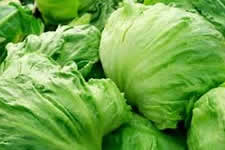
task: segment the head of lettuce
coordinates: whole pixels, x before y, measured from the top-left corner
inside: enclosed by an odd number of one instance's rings
[[[189,129],[187,141],[189,150],[224,150],[225,148],[225,126],[224,122],[225,110],[225,84],[222,84],[220,87],[212,89],[200,98],[198,102],[196,102],[194,106],[192,119],[190,128]]]
[[[111,15],[103,32],[100,47],[100,57],[106,75],[114,81],[125,94],[129,103],[137,107],[140,112],[146,117],[154,122],[158,128],[162,129],[171,128],[176,128],[179,121],[184,120],[189,118],[190,111],[195,101],[202,95],[210,89],[216,87],[225,80],[225,40],[221,33],[217,31],[213,25],[208,22],[202,17],[197,14],[185,11],[181,9],[167,6],[163,4],[157,4],[153,6],[147,6],[126,1],[123,7],[119,9]]]
[[[0,83],[0,149],[3,150],[87,150],[101,150],[102,137],[121,125],[129,119],[129,108],[126,104],[123,96],[113,82],[108,79],[97,80],[93,78],[86,83],[78,70],[77,72],[75,62],[62,67],[50,57],[44,54],[37,52],[27,52],[12,56],[10,52],[5,61],[10,61],[9,65],[3,65],[4,71],[1,76]]]

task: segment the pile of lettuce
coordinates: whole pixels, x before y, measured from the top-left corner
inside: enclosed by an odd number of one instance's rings
[[[225,8],[225,0],[199,0],[62,0],[0,0],[0,150],[225,150]]]
[[[117,128],[122,124],[128,121],[131,116],[130,107],[126,103],[124,96],[110,79],[91,79],[86,82],[82,74],[90,72],[91,66],[98,61],[98,47],[100,40],[100,34],[98,29],[90,25],[75,26],[77,27],[67,26],[60,27],[54,32],[47,32],[43,33],[39,36],[35,35],[30,35],[22,42],[17,44],[13,43],[8,44],[6,48],[7,52],[7,56],[0,66],[0,147],[4,150],[44,150],[71,150],[75,149],[80,150],[90,149],[97,150],[101,150],[102,140],[103,136],[111,132]]]

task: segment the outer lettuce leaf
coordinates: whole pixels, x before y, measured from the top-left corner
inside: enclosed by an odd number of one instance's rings
[[[123,123],[128,120],[130,115],[128,107],[123,96],[113,82],[109,79],[97,80],[92,80],[85,82],[81,75],[73,64],[64,67],[58,66],[56,62],[41,54],[29,53],[14,60],[1,77],[0,84],[0,147],[4,150],[80,150],[101,150],[101,142],[104,135],[119,127]]]
[[[103,32],[100,47],[100,56],[106,76],[112,79],[124,93],[129,103],[137,107],[139,111],[156,124],[159,129],[176,128],[178,122],[189,119],[190,115],[190,111],[195,101],[202,95],[212,88],[216,87],[220,84],[225,81],[225,40],[221,33],[216,30],[213,25],[208,22],[202,17],[197,14],[192,13],[176,8],[167,6],[163,4],[157,4],[153,6],[146,6],[141,4],[125,3],[124,7],[114,12],[110,18]]]
[[[155,4],[160,2],[163,3],[167,4],[174,5],[177,7],[180,7],[185,9],[194,11],[194,10],[203,16],[210,22],[215,25],[216,28],[224,35],[225,35],[225,0],[145,0],[145,4]]]
[[[92,15],[88,13],[85,13],[85,14],[78,18],[76,18],[69,23],[69,25],[74,26],[79,25],[90,24],[91,18],[92,20]]]
[[[97,1],[101,1],[99,0],[82,0],[82,2],[80,2],[79,10],[85,10],[89,8],[90,6],[91,5],[95,3]]]
[[[219,87],[212,90],[200,98],[200,100],[196,103],[194,108],[193,111],[193,115],[190,130],[189,128],[188,140],[188,144],[189,150],[224,150],[225,148],[225,123],[224,125],[225,107],[225,88],[224,84],[222,87]]]
[[[96,0],[86,11],[85,9],[85,13],[89,13],[92,14],[92,18],[90,23],[96,26],[98,29],[103,30],[104,27],[108,19],[113,12],[119,7],[119,3],[123,1],[121,0],[106,0],[108,1],[102,0]]]
[[[133,117],[131,121],[122,126],[122,127],[111,134],[106,136],[104,139],[103,146],[103,150],[185,150],[186,148],[185,139],[182,137],[172,135],[168,135],[159,131],[158,130],[152,123],[145,119],[133,113]]]
[[[188,10],[193,10],[194,12],[194,8],[191,2],[191,0],[144,0],[144,4],[149,5],[153,5],[159,3],[163,3],[169,5],[174,6]]]
[[[4,3],[0,3],[0,51],[0,57],[4,58],[3,56],[5,53],[5,47],[8,42],[14,42],[14,43],[22,41],[27,35],[32,34],[36,34],[38,35],[43,32],[44,28],[44,27],[40,20],[36,19],[31,15],[31,11],[24,8],[18,4],[12,3],[8,4]],[[0,58],[0,62],[1,64],[1,60]]]
[[[87,25],[74,26],[76,27],[68,26],[64,26],[60,27],[54,32],[48,32],[44,33],[39,36],[31,35],[26,38],[24,42],[16,44],[12,44],[8,45],[7,49],[9,56],[5,63],[11,63],[11,60],[21,56],[27,53],[34,52],[42,53],[47,55],[53,59],[62,66],[66,65],[72,61],[76,63],[80,72],[86,77],[92,70],[93,65],[99,60],[98,52],[99,48],[100,38],[100,33],[98,29],[93,26]]]
[[[200,13],[202,15],[209,21],[214,24],[217,29],[225,36],[225,4],[225,0],[192,0],[191,1],[195,7]]]

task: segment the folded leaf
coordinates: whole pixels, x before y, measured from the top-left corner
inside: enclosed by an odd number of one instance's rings
[[[14,44],[9,44],[7,47],[8,55],[9,55],[5,63],[10,64],[13,59],[16,59],[22,55],[33,52],[36,52],[44,54],[50,57],[56,61],[56,62],[62,66],[64,66],[74,61],[77,65],[80,72],[81,71],[83,76],[87,76],[91,71],[93,66],[99,59],[98,53],[100,40],[100,33],[98,29],[93,26],[87,25],[74,26],[76,27],[68,26],[64,26],[60,27],[54,32],[48,32],[44,33],[39,36],[33,35],[28,36],[22,43]]]
[[[36,34],[38,35],[43,32],[44,28],[43,24],[42,23],[39,19],[34,18],[31,13],[31,11],[23,7],[19,4],[13,3],[7,4],[5,0],[4,3],[0,3],[0,49],[0,64],[5,55],[5,48],[6,44],[10,42],[14,42],[14,43],[22,41],[27,35],[32,34]],[[2,39],[4,39],[4,43],[3,40],[1,40]]]

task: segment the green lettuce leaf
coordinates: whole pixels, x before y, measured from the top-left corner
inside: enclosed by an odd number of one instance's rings
[[[131,105],[136,106],[143,115],[154,122],[159,129],[173,128],[177,127],[178,122],[189,119],[192,106],[195,101],[202,95],[212,88],[216,87],[225,81],[225,40],[222,34],[216,30],[214,26],[199,15],[194,13],[188,12],[182,9],[167,6],[161,3],[152,6],[148,6],[126,2],[123,8],[119,9],[112,14],[103,32],[100,47],[100,58],[107,77],[111,78],[125,95]]]
[[[84,15],[89,14],[91,14],[91,18],[90,23],[96,26],[98,29],[103,30],[104,26],[107,21],[108,18],[111,14],[114,11],[118,8],[119,4],[122,0],[70,0],[63,0],[65,1],[57,0],[36,0],[37,6],[39,9],[43,17],[47,24],[51,24],[55,25],[62,24],[67,24],[67,23],[72,21],[73,20],[77,20]],[[57,10],[62,10],[60,11]]]
[[[100,37],[100,33],[98,29],[93,26],[87,25],[74,26],[76,27],[69,26],[65,26],[59,27],[56,31],[52,32],[45,32],[39,36],[33,35],[28,36],[23,42],[16,44],[8,44],[7,49],[9,56],[5,63],[11,63],[11,59],[16,59],[22,55],[32,52],[36,52],[45,54],[53,59],[62,66],[64,66],[72,62],[76,62],[78,69],[82,74],[85,78],[92,70],[93,65],[98,62],[99,58],[98,53],[99,49]]]
[[[145,4],[149,4],[152,5],[158,3],[162,3],[176,6],[177,7],[183,8],[187,10],[198,12],[200,15],[204,16],[207,20],[213,24],[214,24],[218,31],[220,31],[225,37],[225,0],[185,0],[145,0]]]
[[[136,114],[133,114],[132,120],[127,123],[123,125],[117,130],[104,138],[103,145],[103,150],[186,150],[185,138],[177,136],[172,135],[168,135],[159,131],[152,123]]]
[[[0,52],[0,64],[3,58],[4,60],[5,52],[5,47],[8,42],[14,42],[14,43],[22,41],[27,35],[32,34],[36,34],[38,35],[43,32],[44,28],[44,27],[41,21],[37,19],[32,16],[31,11],[23,7],[19,4],[13,3],[8,4],[4,3],[0,3]]]
[[[144,4],[149,5],[153,5],[158,3],[162,3],[173,6],[180,8],[182,8],[188,10],[193,10],[194,12],[194,7],[191,2],[191,0],[144,0]]]
[[[79,10],[87,10],[90,6],[91,5],[95,3],[97,2],[95,1],[103,1],[101,0],[82,0],[80,3]]]
[[[191,1],[195,7],[199,12],[202,15],[209,21],[213,24],[214,24],[217,29],[225,36],[225,4],[225,0],[192,0]]]
[[[92,79],[87,83],[76,69],[76,65],[73,63],[64,67],[59,66],[55,61],[43,54],[36,53],[28,53],[22,56],[17,59],[13,59],[11,63],[0,78],[0,145],[1,149],[6,150],[79,150],[101,150],[102,137],[118,127],[130,118],[130,109],[127,105],[123,96],[113,82],[108,79],[96,80]]]
[[[94,25],[99,29],[102,31],[104,28],[105,24],[106,24],[108,19],[113,12],[119,7],[119,3],[123,1],[121,0],[106,0],[108,1],[102,0],[97,0],[85,10],[85,13],[89,13],[92,14],[92,18],[90,23]]]

